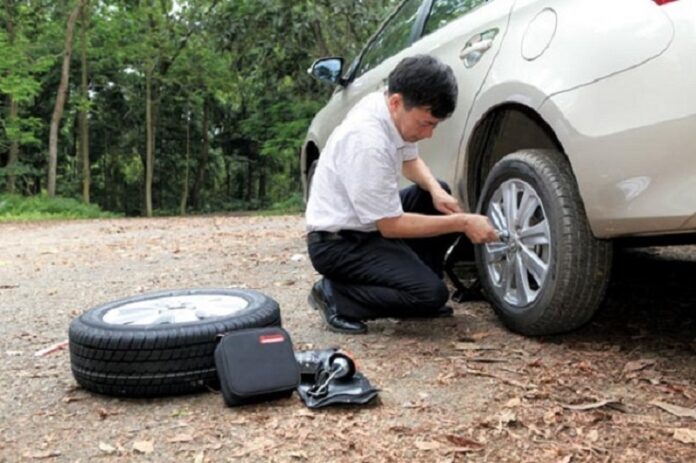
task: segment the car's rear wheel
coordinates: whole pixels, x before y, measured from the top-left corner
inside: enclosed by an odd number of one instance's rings
[[[600,304],[608,284],[612,255],[611,242],[597,239],[592,235],[574,177],[568,162],[562,153],[546,150],[524,150],[506,156],[494,166],[488,176],[481,194],[478,209],[491,219],[496,228],[503,232],[503,238],[500,242],[477,246],[476,258],[482,286],[494,309],[503,322],[512,330],[527,335],[539,335],[559,333],[575,329],[589,320]]]

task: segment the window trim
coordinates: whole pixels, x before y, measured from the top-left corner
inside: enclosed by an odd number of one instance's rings
[[[390,22],[405,6],[410,0],[403,0],[383,21],[375,32],[367,41],[360,53],[346,73],[345,81],[347,85],[354,81],[363,59],[365,53]],[[419,39],[422,32],[421,26],[425,24],[424,18],[428,17],[433,0],[424,0],[419,7],[417,13],[417,18],[411,28],[411,32],[406,46],[404,49],[409,47]]]
[[[491,3],[495,0],[484,0],[478,5],[470,10],[466,13],[460,16],[449,22],[443,26],[425,35],[425,27],[430,16],[432,12],[432,8],[434,4],[437,0],[426,0],[429,4],[427,9],[427,13],[423,15],[422,23],[420,26],[418,40],[428,35],[435,33],[441,29],[448,26],[448,25],[462,17],[466,16],[490,3]]]

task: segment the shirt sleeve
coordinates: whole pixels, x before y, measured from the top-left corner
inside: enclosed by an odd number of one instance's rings
[[[408,161],[413,160],[417,158],[419,154],[417,145],[413,143],[409,143],[404,146],[400,149],[400,153],[404,161]]]
[[[343,165],[345,169],[340,176],[348,197],[357,217],[361,224],[370,224],[384,218],[397,217],[403,214],[398,185],[400,160],[396,160],[383,141],[362,135],[356,135],[345,139],[341,151],[345,157]]]

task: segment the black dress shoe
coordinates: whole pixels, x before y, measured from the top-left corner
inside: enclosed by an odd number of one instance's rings
[[[348,334],[363,334],[367,332],[367,326],[360,321],[340,316],[337,313],[336,307],[330,292],[326,290],[327,281],[323,279],[316,282],[311,289],[308,299],[309,304],[315,309],[320,311],[330,331]]]

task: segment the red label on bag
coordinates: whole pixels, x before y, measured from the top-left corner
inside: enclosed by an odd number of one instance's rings
[[[261,344],[265,344],[280,343],[285,341],[285,337],[281,334],[274,334],[272,335],[263,335],[259,337],[260,342]]]

